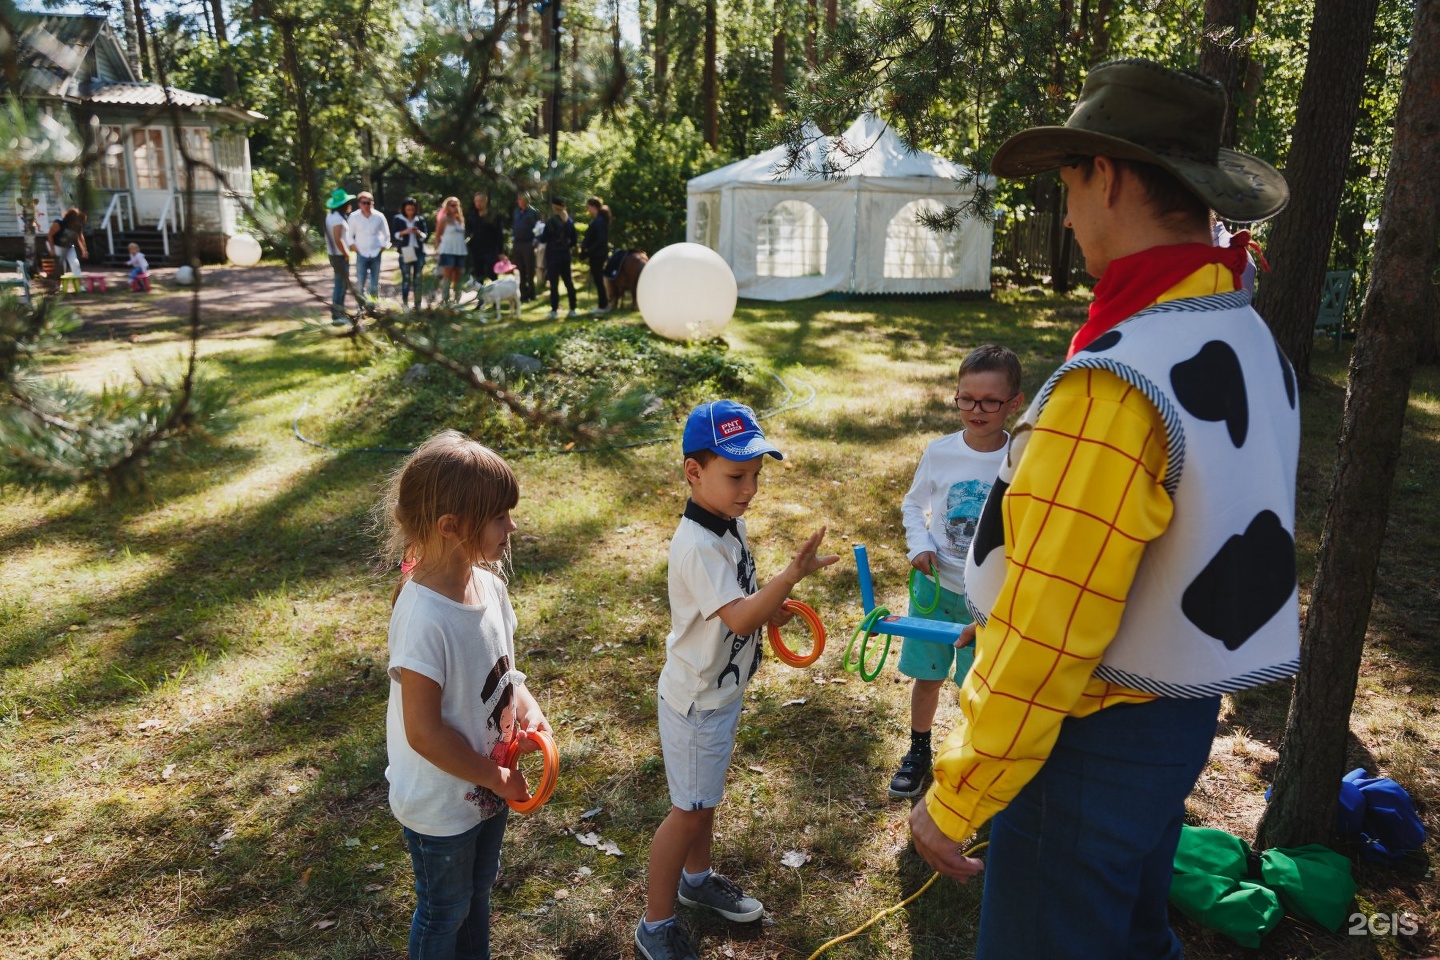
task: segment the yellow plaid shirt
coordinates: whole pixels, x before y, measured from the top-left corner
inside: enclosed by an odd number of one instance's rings
[[[1166,467],[1165,429],[1157,409],[1139,391],[1108,371],[1077,370],[1062,377],[1038,420],[1003,503],[1007,567],[1006,580],[976,643],[976,661],[959,694],[964,721],[943,741],[934,764],[935,779],[926,800],[929,813],[945,835],[961,841],[1006,806],[1045,763],[1066,716],[1082,717],[1117,703],[1147,702],[1155,696],[1092,677],[1115,634],[1145,546],[1167,529],[1174,505],[1161,484]],[[1158,298],[1158,302],[1234,291],[1235,285],[1229,269],[1217,264],[1204,266]]]

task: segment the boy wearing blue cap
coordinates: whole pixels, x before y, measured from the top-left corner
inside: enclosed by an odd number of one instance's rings
[[[760,918],[764,905],[712,869],[711,854],[715,810],[723,797],[725,775],[733,752],[744,690],[761,660],[761,631],[769,621],[780,625],[790,617],[779,609],[799,580],[839,560],[837,555],[816,556],[825,527],[809,537],[783,572],[760,589],[741,517],[756,495],[764,455],[784,457],[764,436],[751,408],[729,399],[700,405],[689,415],[683,435],[684,471],[691,495],[670,546],[668,585],[673,627],[666,641],[666,661],[658,683],[659,728],[672,808],[657,831],[650,850],[646,913],[634,932],[637,954],[647,960],[696,960],[688,935],[674,917],[674,902],[710,909],[728,919],[742,923]]]

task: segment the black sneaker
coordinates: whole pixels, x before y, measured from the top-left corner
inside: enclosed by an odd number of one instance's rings
[[[920,796],[924,790],[926,781],[930,775],[932,764],[932,753],[928,747],[918,750],[914,748],[903,757],[899,768],[891,780],[888,790],[889,797],[900,798],[912,798]]]
[[[653,933],[645,933],[643,917],[635,931],[634,939],[636,956],[645,960],[698,960],[685,929],[674,921],[668,922]]]

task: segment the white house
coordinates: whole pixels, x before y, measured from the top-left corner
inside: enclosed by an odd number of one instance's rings
[[[246,125],[265,118],[260,113],[226,105],[215,98],[139,80],[109,22],[99,16],[21,13],[16,17],[22,31],[14,41],[22,72],[22,92],[54,117],[67,113],[82,131],[88,127],[101,160],[87,171],[91,189],[87,238],[92,260],[123,256],[128,242],[138,242],[153,261],[177,257],[184,216],[185,165],[181,147],[204,165],[196,167],[193,201],[198,257],[221,260],[226,239],[235,232],[241,204],[253,196]],[[75,186],[79,165],[70,177],[32,184],[24,197],[19,183],[10,184],[4,201],[9,213],[0,218],[0,257],[22,257],[25,206],[33,208],[42,237],[52,221],[77,202]]]

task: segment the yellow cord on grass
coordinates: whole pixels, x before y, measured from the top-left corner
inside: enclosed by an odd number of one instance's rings
[[[916,892],[895,905],[877,913],[866,923],[852,931],[826,942],[806,959],[814,960],[832,947],[855,937],[883,918],[902,909],[922,895],[941,876],[937,871]],[[968,857],[989,845],[987,841],[981,841],[963,852],[961,856]]]

